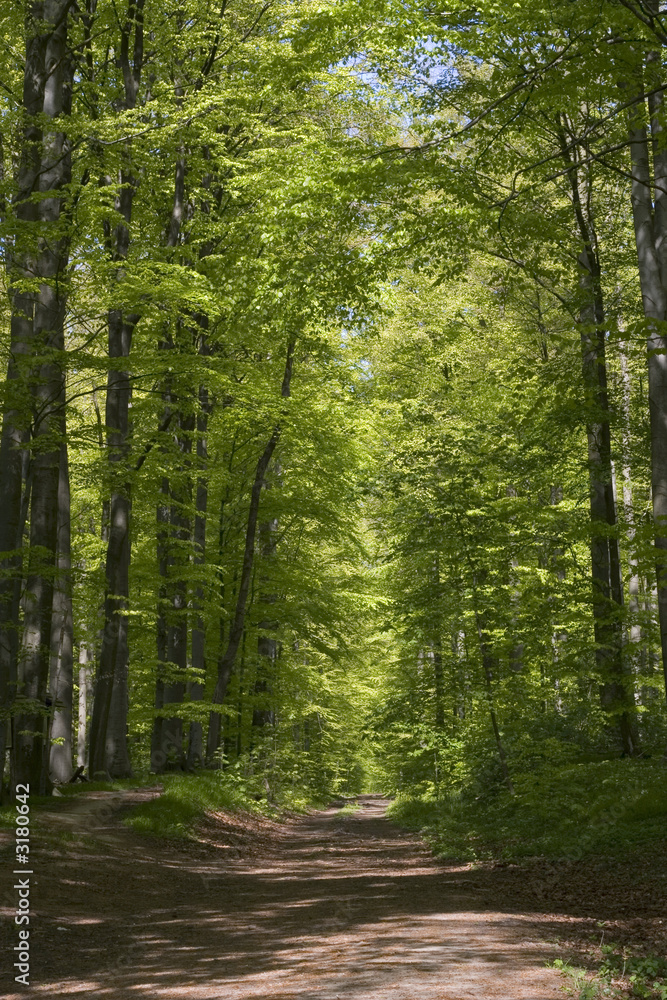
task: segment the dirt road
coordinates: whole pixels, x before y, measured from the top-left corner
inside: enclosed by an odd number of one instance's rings
[[[383,818],[387,801],[364,795],[355,815],[341,815],[335,807],[282,825],[266,823],[247,837],[230,827],[223,846],[189,850],[142,838],[120,827],[114,817],[83,846],[69,845],[34,859],[35,878],[31,946],[31,986],[27,989],[6,979],[9,997],[89,996],[107,1000],[266,1000],[469,1000],[552,1000],[562,996],[560,976],[544,964],[557,953],[536,936],[531,913],[509,912],[476,881],[475,872],[437,864],[419,839],[405,834]],[[5,907],[3,951],[7,957],[16,933]]]

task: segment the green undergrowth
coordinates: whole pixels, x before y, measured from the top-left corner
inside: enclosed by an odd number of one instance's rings
[[[623,950],[610,945],[603,948],[604,957],[596,972],[592,973],[559,959],[554,961],[553,966],[560,971],[564,979],[563,992],[576,1000],[626,1000],[631,997],[640,1000],[667,1000],[667,962],[659,956],[631,957]]]
[[[516,795],[501,787],[452,789],[437,796],[399,796],[391,805],[388,813],[394,821],[407,828],[422,831],[438,856],[474,860],[502,859],[541,856],[576,859],[590,854],[621,855],[633,848],[664,838],[667,818],[667,771],[661,762],[641,760],[606,760],[571,764],[560,768],[545,764],[529,772],[513,775]]]
[[[155,836],[184,839],[195,838],[198,825],[208,812],[247,812],[257,815],[278,818],[286,813],[303,811],[315,803],[307,799],[302,790],[283,791],[274,798],[258,792],[252,782],[240,781],[237,775],[224,771],[203,772],[195,774],[168,774],[160,776],[160,784],[164,787],[161,795],[135,807],[124,820],[124,824],[138,831]]]

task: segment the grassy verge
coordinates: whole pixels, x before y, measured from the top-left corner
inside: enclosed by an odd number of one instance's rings
[[[197,825],[207,812],[237,812],[241,810],[259,815],[278,815],[279,808],[263,799],[258,801],[243,788],[231,782],[224,771],[200,772],[196,775],[178,774],[161,775],[159,780],[164,789],[160,796],[133,808],[123,823],[137,831],[157,836],[172,838],[193,838]]]

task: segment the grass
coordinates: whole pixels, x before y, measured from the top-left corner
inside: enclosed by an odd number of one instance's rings
[[[194,775],[172,774],[162,775],[160,781],[164,790],[160,796],[134,808],[124,821],[126,825],[140,832],[170,838],[188,838],[193,836],[195,826],[207,811],[223,811],[234,812],[243,809],[251,811],[256,804],[243,792],[226,782],[224,772],[216,771]]]
[[[195,836],[197,825],[207,812],[237,812],[241,810],[259,815],[278,817],[288,811],[304,811],[311,803],[305,798],[302,790],[281,796],[279,804],[261,797],[233,774],[220,771],[202,771],[195,775],[179,774],[160,775],[160,784],[164,787],[161,795],[132,809],[131,813],[125,818],[124,823],[137,831],[161,837],[187,839]]]
[[[658,761],[608,760],[573,764],[558,769],[546,764],[528,773],[514,775],[516,795],[512,797],[505,789],[453,790],[438,799],[398,797],[390,807],[389,814],[400,825],[423,832],[438,856],[474,860],[538,856],[576,858],[592,854],[622,855],[633,848],[663,839],[667,817],[667,787],[665,766]]]
[[[352,801],[347,803],[338,810],[335,817],[341,817],[352,816],[356,814],[361,808],[360,803]]]

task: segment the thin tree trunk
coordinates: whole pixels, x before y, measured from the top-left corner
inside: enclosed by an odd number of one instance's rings
[[[164,684],[164,705],[176,705],[182,703],[185,691],[185,673],[187,669],[188,631],[187,586],[184,571],[189,560],[188,544],[192,539],[192,531],[189,509],[191,505],[191,474],[189,468],[194,416],[181,416],[178,422],[180,431],[178,444],[182,457],[181,466],[177,475],[182,481],[176,485],[172,477],[171,487],[169,560],[168,565],[169,615],[167,627],[167,673]],[[162,737],[164,749],[167,753],[167,768],[172,769],[184,768],[185,763],[183,744],[183,721],[179,715],[164,716]],[[165,737],[169,743],[164,747]]]
[[[255,705],[252,716],[253,731],[273,724],[275,720],[274,713],[267,697],[270,693],[271,683],[275,675],[275,666],[278,658],[279,644],[274,634],[278,628],[278,622],[268,617],[258,622],[257,653],[257,668],[253,694],[259,697],[260,703]],[[278,523],[276,519],[262,523],[259,528],[260,548],[261,559],[269,563],[275,559]],[[279,597],[274,593],[265,593],[261,589],[257,599],[257,604],[264,607],[267,613],[276,603]],[[267,582],[265,577],[261,582],[264,586]]]
[[[515,791],[508,764],[495,709],[493,686],[494,675],[497,670],[497,660],[493,653],[489,635],[486,612],[480,605],[478,583],[483,583],[487,575],[487,569],[480,570],[476,568],[469,550],[466,535],[461,521],[457,518],[458,526],[466,557],[471,573],[471,579],[473,603],[473,611],[481,655],[489,713],[500,765],[504,780],[510,794],[514,795]]]
[[[181,486],[175,488],[173,480],[183,474],[185,461],[170,479],[164,478],[162,484],[163,499],[158,508],[158,561],[160,580],[157,631],[158,657],[155,702],[155,715],[152,740],[152,767],[157,772],[183,767],[185,762],[183,751],[183,726],[181,717],[164,717],[164,705],[182,702],[185,690],[183,675],[187,666],[187,589],[185,581],[174,578],[173,567],[182,564],[185,556],[181,542],[188,541],[190,533],[182,509]],[[179,244],[185,208],[185,159],[182,148],[175,167],[172,209],[166,236],[166,248],[173,251]],[[171,374],[168,374],[165,394],[165,413],[162,424],[168,420],[172,411]],[[192,449],[190,436],[176,433],[176,443],[184,456]],[[175,350],[177,346],[171,326],[160,346],[161,351]],[[181,399],[175,402],[182,407],[177,413],[177,419],[182,431],[185,426]],[[182,325],[179,318],[176,322],[177,334]],[[172,498],[167,510],[166,497]],[[176,86],[177,97],[181,93]]]
[[[70,494],[67,441],[64,436],[61,445],[59,482],[58,489],[58,545],[56,586],[54,591],[51,642],[51,681],[50,686],[53,717],[51,726],[50,777],[59,784],[68,782],[73,773],[72,758],[73,660],[73,625],[71,559]]]
[[[562,714],[563,704],[560,689],[560,679],[557,674],[559,665],[560,653],[560,647],[568,638],[567,632],[553,628],[553,612],[552,615],[552,643],[554,675],[553,683],[555,692],[554,707],[558,714]],[[557,579],[561,584],[565,579],[565,571],[562,564],[563,549],[560,538],[555,538],[552,543],[551,550],[548,554],[548,564],[554,571]],[[550,504],[555,506],[561,503],[563,499],[563,489],[561,485],[551,486],[550,493]],[[549,601],[552,606],[554,598],[550,595]],[[548,710],[549,705],[545,703],[545,710]]]
[[[443,730],[445,721],[445,701],[442,645],[441,594],[440,563],[439,556],[436,551],[434,562],[433,573],[434,592],[432,598],[434,610],[434,618],[431,628],[433,633],[431,642],[434,679],[434,722],[436,729]]]
[[[636,673],[642,673],[643,640],[640,619],[640,582],[638,560],[636,545],[636,527],[632,483],[631,444],[630,439],[630,412],[631,384],[625,345],[622,341],[619,345],[619,355],[623,392],[622,473],[623,485],[623,503],[625,520],[627,524],[628,556],[629,577],[628,582],[628,600],[629,622],[628,636],[629,644],[629,660]]]
[[[251,491],[242,564],[235,610],[229,632],[226,648],[218,663],[218,675],[212,701],[216,704],[222,704],[224,699],[244,631],[247,602],[251,583],[255,549],[255,541],[260,499],[264,479],[281,433],[281,424],[277,423],[257,463]],[[207,746],[207,760],[212,760],[219,747],[220,739],[221,715],[217,712],[210,712]],[[288,343],[286,360],[281,392],[283,398],[289,397],[295,344],[294,339]]]
[[[208,391],[203,385],[199,391],[199,411],[197,419],[197,449],[198,471],[196,489],[196,509],[194,527],[194,565],[197,571],[201,571],[205,563],[206,547],[206,526],[208,495],[207,466],[208,458],[207,443],[208,418],[210,410]],[[191,664],[193,673],[198,679],[190,682],[189,693],[191,701],[195,702],[203,700],[206,672],[205,647],[205,628],[203,614],[204,590],[202,580],[198,577],[194,593],[194,611],[195,615],[191,643]],[[192,721],[189,727],[186,767],[191,770],[202,766],[204,758],[203,735],[203,727],[201,721]]]
[[[478,634],[482,656],[482,664],[484,673],[486,690],[491,723],[501,768],[506,785],[511,795],[516,794],[509,769],[495,710],[493,695],[493,682],[494,672],[497,667],[497,662],[491,653],[487,635],[482,626],[478,624]]]
[[[113,363],[108,373],[106,408],[107,443],[110,478],[113,485],[109,506],[109,537],[105,567],[106,587],[102,644],[95,685],[95,695],[91,722],[90,769],[92,774],[107,774],[112,777],[128,777],[131,773],[127,735],[129,648],[128,641],[131,491],[128,476],[128,457],[130,441],[129,411],[131,386],[128,362],[134,330],[140,315],[114,308],[108,312],[108,354]],[[126,18],[121,27],[118,57],[124,80],[124,97],[120,104],[123,110],[135,109],[143,66],[143,16],[144,0],[128,0]],[[115,231],[113,254],[117,263],[116,282],[122,283],[125,276],[124,266],[129,250],[131,216],[137,184],[131,170],[129,144],[125,151],[125,166],[121,172],[119,193],[115,204],[120,217]]]
[[[89,647],[86,643],[82,642],[79,649],[78,694],[77,758],[77,767],[88,768],[87,737],[88,711],[92,696],[92,675],[90,665],[91,656]]]
[[[156,626],[157,661],[155,700],[155,715],[153,724],[151,748],[151,769],[158,774],[165,769],[168,755],[163,736],[164,721],[162,710],[165,700],[164,691],[165,683],[164,676],[167,659],[167,624],[166,617],[169,526],[169,482],[167,478],[163,478],[161,486],[161,499],[157,508],[157,561],[160,584],[158,590],[158,610]]]
[[[559,135],[563,160],[567,164],[572,196],[572,207],[583,249],[579,259],[582,300],[580,309],[582,368],[585,399],[590,494],[591,536],[590,546],[596,661],[601,678],[600,699],[602,708],[616,718],[624,754],[632,755],[638,751],[638,740],[634,716],[633,679],[623,660],[623,592],[611,453],[610,413],[607,383],[604,306],[596,231],[590,209],[590,172],[575,160],[568,144],[561,115],[559,119]]]
[[[432,644],[432,653],[434,676],[434,722],[436,729],[440,730],[444,729],[445,717],[444,678],[443,664],[442,645],[440,637],[437,637]]]
[[[604,316],[601,294],[599,264],[588,247],[581,259],[581,283],[584,299],[580,313],[583,375],[587,414],[587,431],[591,526],[591,568],[593,588],[593,608],[596,658],[601,678],[600,696],[602,708],[617,717],[623,752],[630,756],[638,751],[638,739],[633,715],[634,700],[631,694],[633,680],[624,663],[622,621],[623,595],[611,452],[610,417],[607,385]]]
[[[517,638],[517,628],[521,599],[518,573],[519,563],[513,542],[510,542],[510,571],[509,575],[511,622],[511,642],[508,659],[508,664],[511,671],[515,673],[521,673],[523,669],[524,643]],[[506,491],[508,498],[516,498],[517,492],[515,486],[507,486]],[[510,525],[514,520],[513,516],[510,520]]]
[[[643,110],[640,106],[630,120],[629,132],[632,176],[631,198],[638,266],[644,313],[649,322],[647,349],[651,443],[651,477],[656,565],[658,613],[663,671],[667,695],[667,336],[661,326],[667,316],[667,207],[667,151],[658,144],[663,129],[657,115],[659,107],[655,100],[651,109],[654,144],[653,160],[655,189],[652,184],[647,132],[640,117]],[[660,78],[659,60],[653,60],[651,86]]]
[[[476,586],[473,587],[475,606],[474,611],[482,662],[490,718],[502,773],[510,794],[514,795],[515,791],[509,769],[495,709],[493,691],[493,680],[498,667],[497,659],[493,654],[486,625],[486,618],[483,612],[478,611],[477,604]]]

